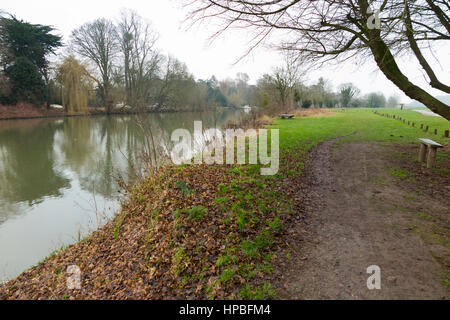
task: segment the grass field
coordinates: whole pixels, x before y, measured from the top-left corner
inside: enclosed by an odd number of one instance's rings
[[[380,113],[394,114],[415,123],[415,127],[409,126],[401,121],[374,114],[375,109],[346,109],[344,112],[338,109],[327,116],[319,117],[302,117],[286,120],[277,119],[271,127],[280,129],[280,148],[282,153],[290,153],[292,148],[296,148],[295,152],[298,152],[298,146],[301,145],[304,153],[308,151],[313,146],[320,142],[338,137],[347,136],[340,141],[340,143],[351,141],[375,141],[389,143],[417,143],[417,138],[428,138],[447,146],[449,145],[450,139],[443,137],[444,130],[450,130],[450,122],[443,118],[431,116],[426,116],[414,111],[391,109],[376,109]],[[422,123],[430,127],[428,133],[419,128]],[[438,129],[438,135],[434,134],[434,128]]]
[[[415,142],[419,138],[429,138],[443,144],[449,144],[450,139],[442,137],[444,130],[450,130],[450,122],[443,118],[429,116],[425,116],[417,112],[411,111],[401,111],[397,109],[378,109],[378,113],[386,113],[399,116],[415,123],[415,127],[409,126],[401,121],[373,114],[374,109],[347,109],[343,112],[338,110],[334,113],[328,116],[322,117],[305,117],[286,120],[277,120],[274,127],[281,129],[280,135],[281,147],[287,147],[296,143],[299,139],[309,141],[314,144],[321,141],[340,136],[355,134],[344,140],[365,140],[391,142]],[[422,123],[430,127],[429,132],[419,129]],[[433,128],[438,129],[438,135],[434,135]]]

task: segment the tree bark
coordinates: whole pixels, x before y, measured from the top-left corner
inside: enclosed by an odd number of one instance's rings
[[[431,95],[427,93],[427,92],[411,82],[409,80],[401,71],[398,66],[390,50],[380,36],[379,30],[370,30],[368,33],[370,41],[369,43],[370,49],[374,56],[376,62],[378,66],[388,79],[392,82],[409,97],[422,103],[431,110],[450,121],[450,106],[448,106]]]

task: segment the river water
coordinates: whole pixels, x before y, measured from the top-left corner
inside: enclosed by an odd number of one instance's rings
[[[13,278],[63,246],[76,242],[111,219],[119,209],[117,178],[119,174],[127,181],[133,180],[136,162],[140,157],[145,140],[142,127],[138,125],[134,116],[111,116],[109,117],[80,117],[57,119],[39,119],[0,121],[0,281]],[[142,121],[151,128],[155,138],[155,144],[165,150],[170,143],[171,134],[175,129],[182,128],[193,131],[195,120],[203,121],[204,128],[220,127],[227,122],[242,116],[243,112],[227,109],[217,113],[182,113],[148,114]]]

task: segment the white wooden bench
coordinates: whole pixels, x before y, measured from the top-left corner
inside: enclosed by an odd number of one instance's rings
[[[290,119],[294,117],[294,115],[292,114],[281,114],[280,117],[282,119]]]
[[[419,138],[420,143],[421,143],[420,147],[419,156],[419,162],[421,163],[425,161],[425,157],[427,157],[427,168],[432,168],[435,166],[436,160],[437,149],[439,148],[443,148],[443,146],[439,144],[432,140],[423,138]]]

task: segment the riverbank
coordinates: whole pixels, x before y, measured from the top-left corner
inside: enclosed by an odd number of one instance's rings
[[[289,120],[277,120],[272,128],[280,128],[280,172],[275,176],[264,177],[259,174],[260,167],[254,165],[232,166],[167,166],[128,190],[121,212],[114,220],[85,239],[53,255],[0,288],[0,299],[237,299],[295,298],[297,288],[291,286],[294,273],[299,273],[297,266],[311,253],[302,251],[303,247],[312,248],[321,241],[321,234],[313,233],[309,225],[309,217],[317,216],[321,209],[310,187],[312,182],[305,167],[310,150],[321,143],[339,137],[346,137],[329,146],[338,149],[345,143],[360,141],[376,141],[400,153],[387,152],[392,162],[384,162],[378,167],[395,179],[378,181],[378,176],[367,177],[380,184],[379,188],[387,188],[386,184],[410,183],[427,179],[426,185],[433,185],[431,196],[436,202],[443,198],[440,191],[448,184],[448,158],[450,153],[448,140],[373,114],[371,110],[347,110],[343,112],[323,112],[322,116],[307,116]],[[417,216],[413,229],[416,241],[433,241],[430,256],[436,255],[435,270],[442,269],[442,281],[448,283],[448,248],[441,244],[448,243],[449,235],[445,230],[439,229],[440,235],[436,240],[435,229],[448,223],[448,216],[433,217],[433,212],[424,212],[419,201],[399,197],[391,204],[397,208],[407,207],[411,214]],[[414,160],[418,137],[430,137],[445,145],[438,158],[438,167],[430,171]],[[67,289],[67,267],[77,265],[81,272],[81,290]],[[418,197],[427,191],[414,184],[407,194]],[[436,125],[443,128],[449,126],[447,121],[436,118]],[[357,208],[360,203],[352,203],[350,195],[344,207]],[[438,219],[437,226],[423,229],[420,219],[427,225]],[[412,228],[407,225],[389,225],[384,228]],[[402,248],[402,238],[396,237],[397,248]],[[414,264],[405,264],[406,271]],[[390,216],[387,210],[385,216],[388,222]],[[330,189],[330,195],[337,191]]]
[[[15,106],[6,106],[0,105],[0,120],[10,120],[29,119],[50,118],[71,117],[94,116],[117,115],[129,115],[141,113],[165,113],[188,112],[193,112],[193,110],[181,110],[168,108],[148,109],[144,111],[122,108],[116,108],[108,114],[104,108],[89,108],[87,113],[68,113],[62,110],[52,108],[48,109],[35,107],[31,105],[23,103],[20,103]]]
[[[129,190],[121,212],[114,220],[87,238],[57,253],[35,267],[27,271],[0,289],[0,298],[5,299],[175,299],[179,298],[198,299],[253,298],[262,299],[275,296],[274,290],[266,277],[273,273],[272,262],[283,246],[278,237],[283,225],[287,224],[293,211],[289,193],[282,189],[275,179],[259,177],[259,166],[236,167],[230,166],[167,166]],[[67,267],[76,264],[82,271],[82,290],[69,290],[66,285]]]

